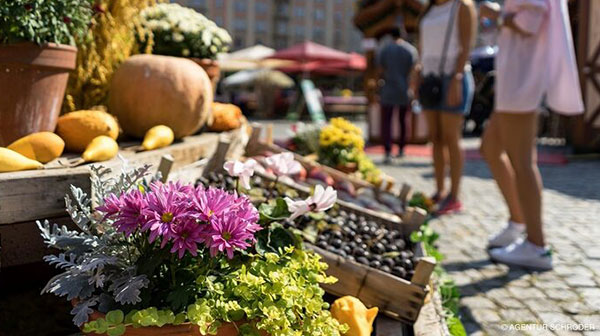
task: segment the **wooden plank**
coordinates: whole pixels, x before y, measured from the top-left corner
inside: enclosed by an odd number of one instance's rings
[[[340,296],[349,295],[358,297],[362,285],[367,274],[367,269],[361,265],[343,258],[330,252],[324,250],[310,244],[306,243],[307,248],[311,249],[323,257],[323,261],[327,263],[329,267],[326,273],[330,276],[336,277],[339,281],[334,284],[321,286],[329,293]]]
[[[0,225],[20,222],[64,215],[64,197],[69,191],[70,185],[76,185],[90,194],[91,189],[89,165],[72,168],[63,168],[7,173],[0,173]],[[131,150],[120,150],[120,157],[100,164],[111,169],[115,172],[121,171],[125,160],[130,168],[146,164],[157,166],[164,155],[172,155],[174,162],[172,169],[177,169],[210,155],[214,152],[220,135],[216,133],[207,133],[186,138],[183,141],[161,149],[137,153]],[[224,136],[230,136],[229,132]]]
[[[171,154],[167,154],[162,157],[158,167],[157,172],[159,172],[161,176],[161,180],[163,183],[167,181],[173,165],[174,163],[174,159]]]
[[[76,185],[87,191],[91,190],[90,175],[87,166],[62,170],[45,170],[0,174],[0,225],[57,216],[66,215],[64,198],[70,189],[70,185]]]
[[[428,285],[431,278],[431,276],[436,265],[436,260],[432,257],[425,257],[420,259],[415,268],[415,272],[411,280],[412,283],[419,285],[424,287]]]
[[[43,256],[51,252],[43,243],[40,233],[35,221],[27,221],[29,222],[16,223],[4,225],[0,225],[0,244],[2,247],[2,253],[0,257],[0,261],[2,268],[39,262],[41,262]],[[66,225],[72,229],[74,225],[69,217],[55,218],[48,220],[52,224]]]
[[[405,183],[403,183],[399,195],[400,200],[405,204],[408,202],[410,194],[412,191],[412,187],[409,185]]]
[[[216,150],[208,162],[205,169],[205,173],[214,172],[220,173],[224,172],[223,166],[225,162],[227,153],[230,147],[230,142],[223,139],[221,139],[218,144]]]

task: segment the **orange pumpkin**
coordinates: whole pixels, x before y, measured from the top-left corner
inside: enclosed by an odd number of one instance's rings
[[[117,117],[122,128],[126,134],[143,139],[146,132],[153,127],[159,125],[165,125],[172,129],[176,138],[181,138],[195,133],[209,120],[213,98],[212,85],[205,71],[199,65],[188,59],[175,57],[152,55],[135,55],[126,60],[114,74],[111,84],[109,103],[109,111]]]
[[[238,106],[231,104],[215,103],[212,104],[212,113],[213,121],[209,129],[212,131],[228,131],[239,128],[241,125],[241,121],[243,116],[241,110]]]

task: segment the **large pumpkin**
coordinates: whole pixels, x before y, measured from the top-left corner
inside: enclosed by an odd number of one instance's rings
[[[211,83],[205,71],[193,61],[183,58],[153,55],[135,55],[126,60],[114,74],[111,85],[109,103],[109,111],[117,117],[122,128],[126,134],[140,138],[151,128],[158,125],[166,125],[172,129],[177,139],[197,132],[206,122],[210,117],[213,94]]]

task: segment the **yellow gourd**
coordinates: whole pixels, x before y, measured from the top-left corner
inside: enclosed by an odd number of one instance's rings
[[[116,141],[110,137],[106,136],[98,136],[91,141],[82,155],[83,160],[86,162],[97,162],[106,161],[111,159],[115,157],[118,153],[119,148]]]
[[[368,310],[365,306],[359,299],[351,296],[345,296],[335,301],[331,307],[331,313],[333,317],[341,323],[348,325],[349,329],[345,336],[371,336],[373,323],[378,312],[377,306]]]
[[[165,147],[170,145],[174,140],[174,132],[167,126],[162,125],[158,125],[153,127],[146,132],[142,146],[146,150],[152,150]]]
[[[51,132],[38,132],[26,136],[17,140],[8,146],[7,148],[16,152],[30,159],[38,161],[42,163],[46,163],[60,157],[64,149],[65,145],[64,141],[57,135]]]
[[[116,140],[119,134],[119,126],[115,118],[111,115],[103,111],[95,110],[83,110],[69,113],[60,117],[58,120],[56,132],[65,142],[67,150],[78,153],[83,152],[93,139],[99,136],[104,135]]]
[[[6,148],[0,147],[0,172],[9,172],[27,170],[38,169],[44,166],[39,162],[28,158],[12,150]]]

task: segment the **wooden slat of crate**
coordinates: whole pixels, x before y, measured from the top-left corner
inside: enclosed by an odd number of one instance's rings
[[[368,306],[377,306],[385,313],[398,314],[394,317],[410,322],[414,322],[418,316],[419,311],[423,305],[425,297],[427,293],[425,288],[411,283],[403,279],[394,276],[371,268],[368,273],[359,293],[358,298]]]
[[[64,197],[69,191],[71,185],[79,186],[89,193],[91,188],[89,166],[83,166],[74,168],[63,168],[7,173],[0,173],[0,225],[39,219],[64,215]],[[211,154],[217,146],[219,134],[213,133],[207,133],[196,136],[186,138],[181,142],[168,147],[152,151],[137,153],[130,150],[122,150],[120,154],[127,160],[130,167],[135,167],[147,164],[157,166],[164,155],[171,155],[174,160],[173,169],[178,169]],[[109,161],[100,163],[104,166],[111,168],[117,173],[124,164],[120,159],[116,158]]]
[[[395,276],[346,259],[305,242],[307,247],[322,256],[324,261],[330,266],[326,274],[335,277],[339,280],[334,284],[323,285],[324,289],[330,293],[339,296],[351,295],[357,297],[368,307],[379,307],[380,311],[390,317],[410,323],[414,323],[418,317],[420,309],[424,305],[428,290],[427,284],[431,276],[436,261],[426,257],[419,260],[413,278],[410,282]],[[425,284],[421,283],[426,278]]]
[[[329,293],[340,296],[349,295],[358,297],[360,290],[368,271],[366,268],[356,263],[351,262],[337,255],[327,251],[308,243],[306,243],[307,248],[314,251],[318,254],[322,256],[324,262],[326,262],[329,266],[328,270],[326,271],[327,275],[335,277],[339,280],[334,284],[329,284],[321,286]]]

